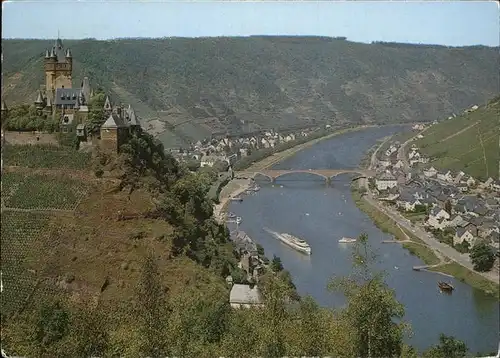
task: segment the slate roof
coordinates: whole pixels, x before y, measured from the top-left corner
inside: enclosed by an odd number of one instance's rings
[[[71,105],[75,106],[77,103],[80,105],[87,102],[82,92],[82,89],[78,88],[57,88],[56,91],[54,103],[57,105],[65,105],[69,106]]]
[[[101,127],[107,129],[111,129],[127,127],[127,125],[116,113],[112,113],[104,123]]]

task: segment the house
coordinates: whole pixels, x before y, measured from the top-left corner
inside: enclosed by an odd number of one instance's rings
[[[386,172],[382,174],[377,178],[376,177],[375,183],[378,190],[381,191],[396,187],[397,185],[397,180],[391,173],[387,172]]]
[[[490,177],[491,178],[488,178],[485,182],[480,185],[480,187],[484,189],[487,188],[491,188],[492,185],[494,181],[494,179]]]
[[[498,250],[500,246],[500,233],[494,231],[485,239],[489,242],[490,246],[491,246]]]
[[[469,223],[460,215],[456,215],[450,219],[449,222],[449,226],[454,227],[464,227]]]
[[[491,185],[490,187],[493,191],[498,192],[500,192],[500,180],[495,180]]]
[[[442,173],[437,173],[437,179],[442,181],[449,182],[453,182],[453,176],[451,172],[449,171],[444,174]]]
[[[460,183],[462,179],[465,175],[466,174],[462,171],[460,171],[457,175],[454,180],[455,185],[456,184]]]
[[[429,178],[434,177],[437,175],[438,171],[433,167],[432,167],[428,169],[423,171],[424,176]]]
[[[455,245],[463,243],[464,241],[469,243],[470,246],[473,246],[477,238],[475,236],[471,231],[470,229],[466,228],[458,228],[453,238],[453,245]]]
[[[404,164],[402,160],[397,160],[395,164],[393,164],[393,167],[399,169],[403,168],[404,166]]]
[[[465,183],[470,187],[471,187],[476,185],[476,181],[474,177],[470,176],[469,176],[466,181]]]
[[[445,210],[440,208],[437,206],[433,208],[429,214],[428,221],[427,219],[426,225],[427,225],[435,229],[439,229],[442,230],[446,227],[450,226],[449,220],[450,216]]]
[[[252,287],[249,285],[238,284],[234,284],[231,289],[230,294],[229,302],[231,307],[237,309],[242,308],[263,307],[263,300],[260,291],[256,285]]]

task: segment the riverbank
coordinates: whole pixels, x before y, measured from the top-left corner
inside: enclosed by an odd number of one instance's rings
[[[279,152],[272,154],[253,163],[243,170],[247,171],[256,171],[266,169],[292,156],[300,151],[318,143],[325,140],[330,139],[336,136],[343,134],[360,130],[368,128],[375,128],[380,126],[374,125],[365,125],[360,127],[348,128],[344,129],[333,132],[321,137],[312,139],[306,142],[298,144],[297,145]]]
[[[354,189],[352,191],[353,199],[358,208],[369,216],[379,229],[384,232],[392,234],[399,242],[406,249],[412,254],[420,258],[428,267],[424,269],[452,276],[457,279],[475,288],[483,291],[500,299],[499,285],[494,282],[446,257],[441,254],[438,250],[434,250],[414,235],[401,227],[393,220],[368,202],[358,190]]]
[[[500,299],[499,285],[497,280],[483,274],[477,273],[444,255],[438,250],[403,228],[394,220],[381,209],[374,199],[364,195],[354,187],[352,193],[353,199],[358,208],[367,214],[382,231],[391,233],[402,243],[403,247],[426,263],[426,270],[440,273],[452,276],[461,281],[475,288],[479,289]],[[369,167],[372,168],[376,160],[377,151],[387,143],[390,138],[388,138],[373,152]],[[360,182],[359,186],[362,191],[366,192],[368,188],[366,182]],[[412,140],[409,137],[402,147]]]

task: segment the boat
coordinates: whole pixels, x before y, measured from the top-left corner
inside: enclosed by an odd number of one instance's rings
[[[356,239],[352,238],[344,237],[338,241],[340,242],[338,243],[351,243],[356,242]]]
[[[311,249],[310,247],[305,240],[296,237],[290,234],[286,233],[283,233],[279,234],[278,232],[277,236],[282,242],[291,247],[299,251],[308,255],[312,254],[311,253]]]
[[[443,281],[439,281],[438,284],[438,286],[442,291],[451,292],[454,290],[454,286],[451,284]]]
[[[240,197],[232,197],[231,200],[232,201],[242,202],[244,200]]]
[[[235,214],[232,212],[231,211],[228,215],[228,219],[229,217],[231,219],[236,218],[236,214]]]
[[[303,240],[292,235],[287,233],[281,233],[281,234],[273,231],[267,228],[264,228],[265,232],[266,231],[277,238],[285,244],[293,248],[302,253],[304,253],[308,255],[311,255],[311,249],[310,247],[305,240]]]

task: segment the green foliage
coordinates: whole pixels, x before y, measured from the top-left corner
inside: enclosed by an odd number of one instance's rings
[[[10,208],[31,209],[40,209],[73,210],[89,189],[83,182],[64,177],[58,177],[47,175],[28,175],[16,173],[5,173],[3,176],[3,195],[2,199],[5,206]]]
[[[70,148],[60,147],[49,145],[8,145],[4,151],[3,158],[6,166],[16,166],[32,168],[68,169],[85,169],[90,165],[91,154],[77,151]]]
[[[275,272],[279,272],[283,270],[283,266],[281,260],[278,256],[274,255],[273,254],[273,258],[271,262],[271,269]]]
[[[52,114],[39,115],[33,105],[22,104],[18,106],[14,106],[8,110],[6,118],[2,118],[2,127],[10,131],[43,131],[51,133],[59,130],[59,118],[52,118]]]
[[[495,259],[495,255],[492,249],[484,242],[480,241],[474,245],[470,251],[470,257],[473,264],[473,268],[477,271],[484,272],[491,270],[493,266]]]
[[[106,96],[103,91],[99,91],[94,94],[90,102],[89,111],[87,121],[87,126],[89,133],[95,134],[98,133],[101,126],[106,120],[104,109],[104,107]]]
[[[162,192],[168,190],[177,179],[181,177],[181,169],[177,161],[169,154],[165,152],[163,145],[156,140],[149,134],[141,130],[137,130],[131,137],[120,149],[122,156],[122,166],[124,173],[121,178],[121,188],[130,187],[131,191],[146,184],[149,189],[153,191]],[[143,179],[153,180],[145,184]]]
[[[467,355],[468,351],[466,344],[462,341],[457,339],[452,336],[448,336],[442,333],[439,338],[439,343],[433,346],[424,353],[423,358],[463,358]]]
[[[348,301],[348,306],[343,314],[353,329],[353,337],[356,349],[356,356],[366,357],[400,357],[403,343],[404,324],[395,323],[394,319],[400,320],[404,315],[404,307],[396,299],[393,292],[385,283],[381,274],[372,272],[370,267],[376,257],[368,243],[368,237],[364,234],[358,238],[353,251],[353,276],[343,278],[334,278],[330,285],[330,289],[339,290],[344,293]]]
[[[171,124],[184,123],[171,130],[171,137],[200,139],[207,131],[203,120],[209,119],[213,130],[224,132],[228,129],[233,133],[263,128],[322,123],[331,121],[370,122],[379,123],[441,118],[444,113],[459,113],[464,105],[482,102],[497,93],[497,49],[485,47],[452,48],[416,45],[398,45],[364,44],[331,38],[303,37],[254,36],[247,38],[208,38],[120,39],[113,41],[81,40],[64,42],[65,47],[71,47],[76,65],[72,78],[79,79],[88,74],[92,83],[97,83],[127,104],[130,96],[145,108],[140,112],[149,113]],[[42,40],[5,40],[3,44],[5,56],[3,64],[4,86],[7,103],[21,103],[34,97],[43,80],[43,52],[54,43]],[[175,107],[179,109],[180,115],[173,119],[159,112]],[[294,109],[294,115],[283,115],[289,107]]]

